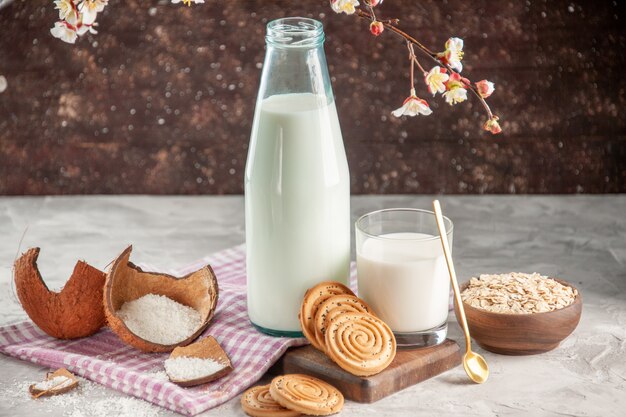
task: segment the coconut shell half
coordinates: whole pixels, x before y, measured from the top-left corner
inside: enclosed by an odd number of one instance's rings
[[[218,299],[218,283],[212,268],[208,265],[183,277],[178,278],[164,273],[146,272],[128,260],[133,246],[129,246],[114,262],[107,276],[104,292],[104,307],[107,321],[111,329],[126,343],[138,349],[148,352],[168,352],[179,346],[186,346],[194,340],[206,329],[214,315]],[[201,326],[191,335],[181,342],[170,345],[164,345],[146,340],[133,333],[126,325],[117,313],[124,303],[135,300],[148,294],[163,295],[179,303],[192,308],[199,312],[201,316]]]
[[[37,267],[37,259],[41,248],[31,248],[16,261],[14,268],[14,278],[18,297],[23,308],[34,323],[47,334],[53,337],[63,339],[72,339],[88,336],[99,330],[105,324],[105,317],[101,301],[106,274],[82,261],[78,261],[71,276],[61,291],[57,293],[50,291],[44,282]]]

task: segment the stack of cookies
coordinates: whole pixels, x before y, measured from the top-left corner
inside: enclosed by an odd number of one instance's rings
[[[396,340],[390,328],[374,314],[370,307],[347,287],[341,283],[328,281],[319,284],[309,289],[305,294],[300,310],[299,317],[303,333],[313,346],[323,352],[340,367],[354,375],[361,376],[368,376],[376,374],[385,369],[394,359],[396,351]]]
[[[318,416],[324,416],[339,412],[343,408],[344,398],[340,391],[329,384],[316,378],[300,374],[292,374],[275,377],[269,385],[252,387],[245,392],[241,398],[242,407],[247,414],[253,417],[267,417],[271,416],[290,417],[296,417],[302,414]]]

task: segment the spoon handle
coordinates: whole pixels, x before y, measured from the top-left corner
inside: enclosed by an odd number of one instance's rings
[[[438,200],[433,200],[433,206],[444,254],[453,288],[456,303],[460,313],[461,325],[465,334],[466,344],[466,351],[470,352],[471,341],[468,326],[459,288],[455,270],[447,237],[447,234],[440,204]]]

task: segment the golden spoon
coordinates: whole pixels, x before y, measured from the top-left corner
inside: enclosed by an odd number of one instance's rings
[[[447,235],[440,204],[438,200],[433,200],[433,206],[434,210],[446,261],[448,268],[456,302],[460,314],[461,324],[465,335],[466,343],[466,352],[463,358],[463,365],[466,372],[470,379],[476,383],[483,383],[488,379],[489,373],[488,365],[485,360],[480,354],[476,353],[471,350],[471,339],[461,296],[448,242]]]

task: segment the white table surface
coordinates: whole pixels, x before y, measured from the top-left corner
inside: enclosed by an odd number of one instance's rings
[[[457,270],[463,281],[477,273],[514,271],[539,272],[563,278],[577,285],[584,295],[583,319],[575,332],[556,350],[542,355],[519,357],[497,355],[477,349],[489,362],[491,373],[489,381],[482,385],[468,384],[461,366],[371,405],[347,402],[341,415],[346,416],[619,416],[626,416],[626,196],[440,196],[445,212],[455,223],[454,248]],[[82,259],[102,269],[130,242],[134,245],[133,260],[169,268],[187,264],[209,253],[244,242],[243,197],[208,197],[86,196],[82,197],[0,197],[0,325],[18,322],[27,318],[14,295],[11,285],[11,270],[21,237],[26,229],[20,252],[37,245],[42,248],[39,261],[40,271],[51,288],[59,288],[69,276],[77,259]],[[39,381],[48,369],[0,354],[0,416],[32,417],[77,415],[75,411],[44,401],[29,399],[27,392],[15,392],[16,383]],[[388,207],[430,207],[431,196],[361,196],[352,198],[353,218],[368,211]],[[203,414],[209,416],[244,416],[237,398]],[[80,397],[86,403],[121,395],[97,385]],[[461,333],[452,317],[449,336],[462,343]],[[172,416],[178,415],[155,407],[153,415]],[[111,410],[110,416],[130,415]]]

